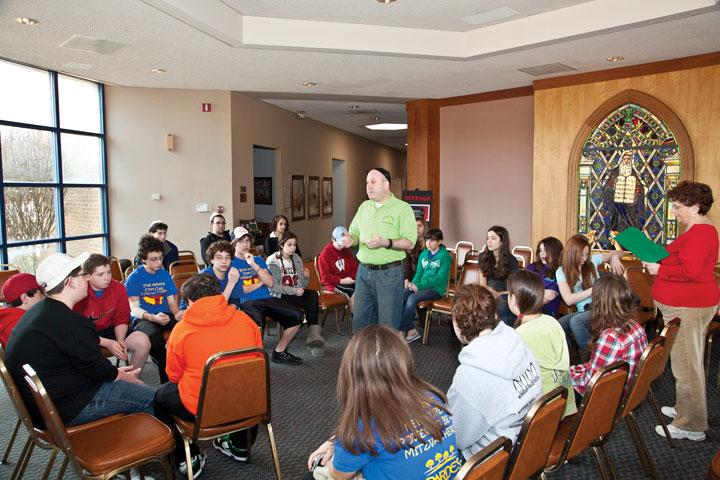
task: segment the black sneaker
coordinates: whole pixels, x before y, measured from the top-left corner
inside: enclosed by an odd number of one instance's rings
[[[298,365],[303,363],[302,359],[298,357],[293,355],[286,350],[282,352],[279,352],[275,350],[272,352],[271,361],[274,363],[280,363],[287,364]]]
[[[191,457],[192,466],[193,472],[193,479],[197,479],[200,475],[206,462],[206,456],[203,452],[199,452],[199,453]],[[179,462],[178,469],[183,476],[187,477],[188,470],[186,461]]]
[[[247,449],[242,449],[235,447],[230,439],[230,435],[225,435],[227,436],[216,438],[213,442],[213,446],[218,450],[225,455],[230,457],[237,461],[247,463],[248,457]]]

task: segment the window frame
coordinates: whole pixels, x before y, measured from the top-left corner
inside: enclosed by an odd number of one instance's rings
[[[101,238],[104,252],[91,252],[110,255],[110,244],[109,201],[107,171],[107,156],[104,84],[76,76],[40,68],[35,66],[13,61],[0,57],[0,60],[46,72],[50,76],[51,102],[53,126],[48,126],[7,120],[0,118],[0,126],[46,131],[53,134],[53,168],[57,174],[54,182],[30,182],[4,181],[2,151],[0,147],[0,231],[0,252],[3,263],[8,263],[8,250],[17,247],[35,245],[59,243],[61,252],[67,252],[67,242],[79,240]],[[5,189],[16,187],[37,187],[52,188],[55,196],[55,221],[58,233],[56,238],[29,240],[9,242],[7,232]],[[76,78],[96,84],[98,91],[100,125],[99,132],[92,132],[62,128],[60,121],[59,75]],[[100,183],[63,183],[61,134],[71,134],[98,138],[100,142]],[[66,235],[64,193],[65,188],[100,189],[102,233],[69,236]]]

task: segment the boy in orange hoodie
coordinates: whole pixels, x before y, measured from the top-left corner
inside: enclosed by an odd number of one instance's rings
[[[189,306],[181,322],[174,327],[167,342],[167,356],[166,371],[170,381],[162,385],[156,392],[154,406],[157,417],[169,426],[175,435],[176,446],[175,457],[181,474],[188,475],[183,442],[173,425],[172,414],[190,421],[195,421],[204,365],[208,358],[216,353],[226,350],[257,347],[262,349],[262,340],[259,328],[249,316],[228,303],[222,294],[218,294],[219,286],[217,279],[209,275],[199,274],[186,281],[182,288],[182,294]],[[214,447],[237,461],[246,461],[248,445],[245,430],[214,440]],[[198,478],[207,457],[192,443],[191,450],[194,478]],[[253,442],[257,431],[256,426],[251,433]]]

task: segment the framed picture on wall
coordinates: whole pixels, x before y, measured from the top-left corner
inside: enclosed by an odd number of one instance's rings
[[[254,203],[262,205],[273,205],[273,200],[272,177],[254,177]]]
[[[302,175],[293,175],[291,184],[292,194],[292,211],[291,216],[292,221],[301,220],[305,219],[305,177]]]
[[[332,216],[333,212],[333,181],[332,177],[322,177],[322,187],[321,191],[322,195],[322,216],[327,217]]]
[[[320,217],[320,176],[308,176],[308,218],[316,218]]]

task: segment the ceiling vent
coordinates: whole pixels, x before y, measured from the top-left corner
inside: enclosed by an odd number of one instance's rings
[[[481,12],[464,17],[460,20],[472,25],[479,25],[497,21],[500,20],[518,15],[519,12],[509,7],[505,6]]]
[[[90,37],[79,35],[74,35],[61,44],[60,47],[72,49],[91,53],[95,53],[107,55],[112,54],[121,49],[127,46],[127,44],[116,42]]]
[[[380,115],[380,112],[376,110],[372,109],[362,109],[358,108],[358,109],[349,108],[347,111],[351,114],[356,115],[360,114],[373,116]]]
[[[534,76],[539,76],[563,72],[575,71],[576,69],[561,63],[552,63],[548,64],[524,68],[518,69],[520,71],[528,74]]]

